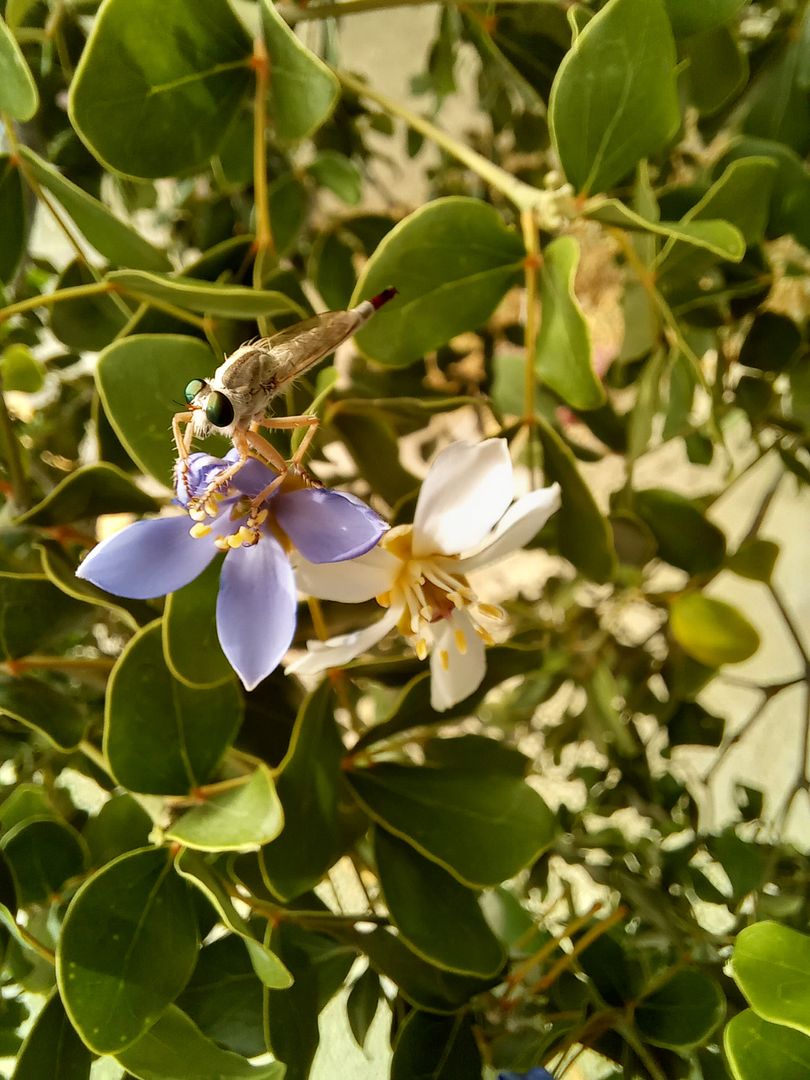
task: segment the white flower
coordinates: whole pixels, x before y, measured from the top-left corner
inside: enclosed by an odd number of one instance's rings
[[[300,559],[297,565],[298,585],[305,594],[352,604],[375,598],[386,611],[381,619],[366,628],[322,642],[309,641],[307,654],[287,667],[287,673],[314,674],[344,665],[376,644],[395,626],[411,641],[420,660],[431,654],[431,706],[443,712],[475,691],[486,673],[485,645],[493,642],[488,626],[505,618],[500,607],[479,602],[465,575],[500,559],[530,541],[560,504],[559,484],[532,492],[513,502],[513,473],[506,440],[492,439],[480,443],[458,442],[439,452],[423,482],[416,506],[413,525],[394,528],[367,554],[340,564],[314,564]]]

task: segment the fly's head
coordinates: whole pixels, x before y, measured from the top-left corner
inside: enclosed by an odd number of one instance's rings
[[[197,378],[190,381],[185,388],[184,395],[192,414],[192,426],[196,437],[203,438],[212,432],[216,432],[229,436],[233,433],[237,418],[234,402],[228,393],[214,386],[212,381]]]

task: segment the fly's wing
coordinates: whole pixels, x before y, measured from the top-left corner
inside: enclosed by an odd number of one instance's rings
[[[325,313],[297,324],[271,337],[255,343],[254,347],[267,355],[270,360],[273,373],[273,392],[277,391],[335,350],[339,345],[353,334],[365,320],[357,311],[339,311]]]

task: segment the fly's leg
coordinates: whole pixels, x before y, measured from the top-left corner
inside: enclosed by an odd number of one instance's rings
[[[259,422],[259,426],[266,428],[274,428],[280,430],[295,430],[303,428],[307,429],[298,447],[285,467],[286,471],[291,471],[303,477],[308,483],[317,484],[317,480],[309,475],[301,464],[305,457],[317,431],[320,421],[318,417],[310,414],[304,414],[296,416],[273,418],[266,418]]]
[[[190,516],[201,521],[208,517],[216,517],[216,510],[208,502],[218,492],[228,487],[232,480],[246,464],[250,456],[250,447],[246,432],[235,431],[232,438],[233,444],[239,455],[237,460],[218,472],[208,484],[202,494],[190,499],[188,506]]]
[[[304,470],[300,463],[313,439],[320,420],[312,414],[274,419],[265,419],[260,422],[261,426],[292,430],[303,428],[308,429],[292,458],[287,462],[276,449],[254,429],[260,425],[252,425],[246,437],[251,449],[257,457],[264,457],[278,471],[278,475],[260,492],[252,499],[248,527],[258,527],[260,515],[265,502],[284,481],[290,471],[304,476],[309,484],[315,482]]]
[[[175,485],[180,478],[182,478],[189,499],[192,499],[188,481],[188,462],[193,434],[192,419],[194,414],[190,411],[173,414],[172,423],[172,430],[178,457],[175,467]],[[185,423],[185,429],[181,426]]]

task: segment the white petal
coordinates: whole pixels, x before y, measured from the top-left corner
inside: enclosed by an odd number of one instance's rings
[[[456,610],[450,617],[434,625],[434,642],[431,654],[431,707],[440,713],[457,704],[472,693],[480,686],[486,671],[485,647],[468,614],[462,610]],[[457,635],[462,635],[467,648],[462,652],[458,649]],[[443,662],[443,653],[447,653],[447,668]]]
[[[378,547],[357,558],[335,563],[312,563],[300,556],[295,560],[297,587],[304,594],[321,599],[350,603],[364,602],[390,590],[402,565],[401,561],[383,549]]]
[[[341,667],[373,647],[395,626],[402,612],[402,606],[395,606],[388,609],[380,620],[361,630],[334,637],[324,642],[312,641],[307,643],[308,653],[285,668],[287,674],[315,675],[334,667]]]
[[[513,497],[513,474],[506,439],[492,439],[479,443],[457,442],[442,450],[433,463],[422,485],[415,511],[413,538],[413,553],[416,557],[433,554],[457,554],[477,547],[505,512]]]
[[[503,558],[511,552],[523,547],[536,535],[560,505],[560,486],[555,483],[549,487],[531,492],[519,498],[501,519],[478,553],[453,561],[453,571],[465,574]]]

